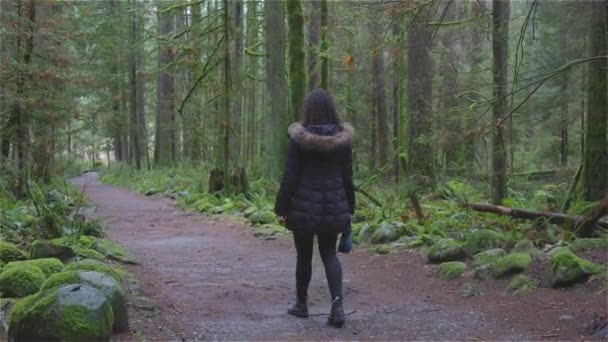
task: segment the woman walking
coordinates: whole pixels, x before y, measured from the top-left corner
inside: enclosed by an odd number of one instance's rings
[[[332,98],[325,90],[316,89],[305,99],[302,121],[290,125],[287,158],[281,186],[277,197],[275,211],[280,219],[293,234],[297,255],[296,278],[296,303],[289,306],[288,313],[294,316],[308,318],[307,293],[312,271],[313,239],[317,235],[319,251],[323,262],[331,296],[331,311],[327,324],[336,327],[343,327],[345,323],[345,314],[343,308],[342,268],[336,253],[337,234],[342,233],[339,251],[349,253],[351,248],[350,231],[351,216],[354,212],[355,202],[352,174],[352,143],[354,131],[350,124],[341,124]]]

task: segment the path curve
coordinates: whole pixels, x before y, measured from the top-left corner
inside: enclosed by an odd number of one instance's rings
[[[433,276],[434,269],[416,252],[409,251],[379,257],[362,250],[341,257],[344,270],[345,308],[349,314],[346,329],[334,329],[325,325],[330,300],[320,259],[315,255],[310,292],[311,319],[298,319],[285,314],[286,306],[293,297],[295,255],[289,239],[266,241],[254,237],[252,229],[227,218],[211,218],[178,209],[170,199],[145,197],[114,186],[100,184],[96,173],[89,173],[72,180],[77,186],[84,186],[87,197],[97,207],[96,216],[103,219],[110,238],[126,247],[136,255],[141,264],[128,267],[138,280],[140,292],[150,301],[151,308],[135,304],[132,326],[135,333],[124,339],[131,339],[143,334],[147,340],[379,340],[520,340],[539,339],[544,335],[561,339],[579,339],[582,323],[588,321],[593,313],[607,309],[600,296],[541,289],[522,299],[501,294],[505,284],[500,282],[484,289],[483,296],[466,299],[460,297],[461,280],[446,282]],[[142,315],[138,313],[159,309],[159,315]],[[573,315],[574,319],[560,320],[560,315]]]

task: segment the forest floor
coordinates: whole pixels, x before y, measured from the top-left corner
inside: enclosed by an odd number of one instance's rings
[[[97,207],[96,216],[104,219],[108,236],[134,253],[140,264],[126,267],[135,276],[128,284],[132,333],[116,337],[119,341],[228,340],[468,340],[582,340],[585,327],[593,321],[594,313],[607,317],[606,296],[582,287],[559,290],[543,288],[516,297],[503,293],[508,281],[491,281],[475,284],[480,287],[481,295],[468,298],[461,297],[461,289],[467,278],[445,281],[435,277],[435,267],[426,263],[426,258],[413,250],[378,256],[360,249],[351,254],[340,256],[344,270],[345,308],[348,314],[347,326],[343,329],[333,329],[325,324],[330,305],[323,267],[317,254],[313,264],[313,277],[309,291],[311,319],[299,319],[286,314],[287,304],[293,299],[295,255],[290,239],[264,240],[254,236],[255,231],[227,217],[206,217],[176,208],[175,201],[165,198],[145,197],[114,186],[100,184],[95,172],[73,179],[74,184],[85,186],[85,192],[91,203]]]

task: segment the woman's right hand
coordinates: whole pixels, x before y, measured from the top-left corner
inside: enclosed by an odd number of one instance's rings
[[[278,221],[280,225],[285,225],[286,223],[286,217],[284,216],[278,216]]]

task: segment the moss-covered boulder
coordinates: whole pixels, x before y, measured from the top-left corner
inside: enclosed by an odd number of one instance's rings
[[[249,219],[252,224],[255,225],[259,225],[270,224],[276,222],[276,216],[270,211],[260,211],[252,214]]]
[[[0,261],[7,263],[14,261],[18,261],[28,259],[25,253],[15,245],[10,243],[4,242],[0,242]]]
[[[45,280],[45,275],[39,268],[30,264],[24,264],[19,267],[11,267],[3,270],[3,271],[0,275],[0,292],[2,297],[23,297],[38,292]]]
[[[538,257],[544,254],[541,250],[536,247],[529,239],[522,239],[517,242],[514,247],[512,251],[512,253],[518,253],[523,252],[528,253],[534,258]]]
[[[513,274],[522,272],[528,269],[528,268],[532,262],[532,258],[529,253],[521,252],[523,253],[515,253],[504,256],[498,259],[493,263],[492,268],[493,277],[498,278]]]
[[[429,261],[433,263],[440,263],[450,261],[457,261],[462,260],[466,258],[466,254],[461,243],[453,239],[441,239],[429,248],[427,256]]]
[[[377,244],[381,244],[396,241],[400,235],[398,230],[394,226],[387,222],[383,222],[375,229],[371,236],[371,242]]]
[[[556,251],[550,255],[551,271],[551,285],[554,287],[567,286],[585,280],[590,275],[598,273],[604,268],[577,256],[571,251],[565,248]]]
[[[466,268],[466,264],[463,262],[455,261],[446,262],[442,263],[438,266],[438,270],[437,272],[439,277],[443,279],[448,280],[454,279],[461,276],[465,272]]]
[[[504,250],[499,248],[495,248],[475,254],[472,265],[474,269],[481,267],[485,265],[491,265],[497,260],[507,255],[507,252]]]
[[[12,267],[22,267],[25,265],[31,265],[39,268],[43,272],[45,277],[47,277],[55,273],[61,272],[64,268],[64,264],[58,259],[54,258],[44,258],[40,259],[35,259],[23,261],[10,262],[5,266],[4,271]]]
[[[95,288],[101,292],[110,302],[114,316],[113,327],[113,332],[125,332],[129,330],[129,325],[126,296],[119,283],[113,278],[103,273],[87,271],[69,271],[55,274],[48,278],[44,283],[41,289],[43,291],[71,284],[86,284]]]
[[[88,285],[82,284],[68,285],[43,291],[18,301],[13,308],[9,320],[9,339],[14,342],[27,341],[109,341],[112,333],[112,323],[114,319],[112,309],[108,299],[98,290]]]
[[[64,270],[67,271],[92,271],[102,273],[108,275],[112,277],[117,281],[121,281],[120,274],[116,271],[109,265],[102,262],[90,259],[87,259],[75,262],[74,262],[66,266]]]
[[[56,258],[64,262],[65,262],[71,259],[75,256],[73,249],[69,246],[64,245],[53,241],[45,240],[35,240],[31,245],[29,249],[30,258],[34,259],[45,258]]]
[[[84,248],[79,246],[75,246],[74,251],[78,260],[89,259],[96,260],[102,262],[106,260],[105,256],[99,252],[93,249],[89,248]]]
[[[536,282],[532,279],[522,274],[519,274],[512,279],[506,290],[506,292],[513,295],[517,295],[529,292],[536,288],[537,286]]]
[[[608,251],[608,238],[581,238],[577,239],[570,244],[570,249],[575,252],[581,251],[594,250],[601,250]]]
[[[385,244],[377,246],[375,250],[377,254],[381,254],[381,255],[390,253],[391,249],[392,248],[388,245]]]
[[[464,247],[465,252],[471,256],[483,251],[490,249],[496,248],[500,248],[504,249],[508,248],[510,243],[509,238],[505,234],[495,231],[487,229],[481,229],[472,232],[467,235],[465,240]]]
[[[109,259],[128,264],[137,264],[137,261],[134,255],[125,248],[109,240],[104,238],[105,239],[96,239],[94,246],[95,249]]]

